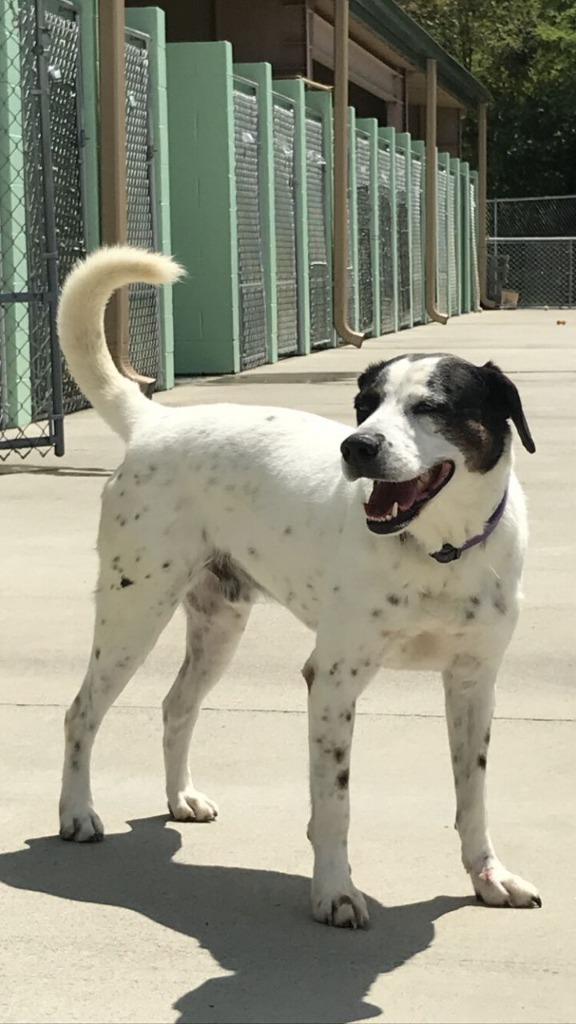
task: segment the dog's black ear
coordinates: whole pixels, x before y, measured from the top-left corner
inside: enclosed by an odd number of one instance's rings
[[[537,450],[524,414],[519,392],[511,380],[504,374],[500,368],[490,361],[482,367],[488,386],[491,403],[506,419],[511,419],[517,430],[524,448],[531,454]]]
[[[357,378],[357,385],[360,391],[375,381],[380,373],[384,368],[386,364],[383,360],[379,362],[370,364],[362,374]]]

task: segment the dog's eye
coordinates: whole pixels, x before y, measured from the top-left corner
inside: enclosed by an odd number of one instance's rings
[[[412,412],[416,415],[432,415],[440,413],[442,411],[443,407],[440,402],[431,400],[423,400],[416,403],[412,408]]]

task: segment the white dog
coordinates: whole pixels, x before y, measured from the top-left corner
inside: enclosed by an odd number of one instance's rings
[[[188,612],[185,662],[164,702],[164,744],[168,805],[175,819],[209,821],[216,817],[217,806],[194,787],[188,767],[189,744],[202,699],[224,671],[245,628],[252,603],[264,591],[315,631],[315,645],[302,671],[308,685],[312,816],[308,834],[314,849],[312,908],[315,919],[343,927],[365,926],[368,916],[364,897],[353,884],[348,859],[349,769],[356,700],[380,667],[438,670],[443,677],[463,861],[477,896],[488,905],[541,906],[536,888],[502,866],[486,829],[485,773],[497,671],[517,621],[520,579],[527,532],[523,497],[512,467],[510,418],[529,452],[534,446],[515,385],[492,363],[481,368],[449,355],[406,356],[372,366],[360,378],[356,406],[359,427],[352,433],[339,423],[292,410],[224,405],[172,410],[152,403],[115,368],[105,343],[102,315],[112,291],[131,282],[168,283],[182,272],[168,257],[123,247],[99,250],[74,269],[64,285],[59,314],[60,341],[71,372],[94,407],[127,444],[126,460],[105,487],[98,545],[100,566],[93,647],[86,678],[66,717],[66,753],[60,810],[62,838],[83,842],[101,839],[104,830],[92,802],[89,769],[92,744],[104,715],[142,663],[181,602]]]

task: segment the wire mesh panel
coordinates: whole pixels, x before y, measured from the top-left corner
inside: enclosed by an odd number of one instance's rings
[[[370,178],[371,163],[369,137],[363,132],[357,131],[355,141],[356,171],[357,242],[358,250],[359,329],[364,332],[371,328],[374,322],[372,247],[372,231],[371,227],[372,205]]]
[[[493,200],[488,203],[488,291],[490,297],[500,303],[503,289],[518,292],[518,305],[526,307],[543,306],[560,306],[571,307],[576,305],[576,290],[574,282],[574,261],[576,254],[576,195]]]
[[[456,236],[457,225],[456,208],[456,186],[455,173],[449,169],[447,181],[448,190],[447,195],[447,218],[449,285],[449,304],[448,311],[449,315],[457,315],[459,311],[458,306],[458,290]]]
[[[493,237],[576,237],[576,194],[563,196],[551,196],[531,197],[520,199],[500,199],[490,200],[487,205],[488,236]]]
[[[411,207],[412,229],[412,282],[413,304],[413,320],[414,324],[422,322],[423,300],[423,258],[422,235],[423,229],[422,191],[423,180],[421,156],[413,154],[411,158]]]
[[[263,262],[263,242],[260,209],[259,166],[259,127],[257,93],[254,87],[235,81],[233,96],[234,118],[235,170],[240,320],[240,365],[243,370],[267,362],[265,290]]]
[[[84,190],[82,156],[80,69],[80,42],[79,25],[75,8],[71,6],[59,8],[57,13],[46,11],[46,24],[49,31],[48,72],[50,95],[50,121],[55,198],[55,214],[58,249],[58,269],[60,287],[76,261],[86,256],[84,208]],[[65,414],[88,406],[87,401],[64,365],[63,370],[63,400]]]
[[[295,112],[293,104],[287,99],[275,95],[273,101],[274,186],[275,198],[276,230],[277,306],[278,338],[278,355],[289,355],[298,352],[298,304],[295,207],[296,199],[295,155]]]
[[[328,260],[328,233],[329,229],[326,204],[326,161],[324,155],[324,128],[322,119],[307,111],[305,122],[306,138],[306,161],[308,228],[308,251],[309,269],[311,345],[313,349],[325,346],[331,343],[332,333],[331,283]]]
[[[37,0],[22,0],[3,7],[7,15],[0,37],[0,460],[14,450],[24,457],[35,447],[42,455],[54,444],[57,454],[63,454],[61,368],[55,322],[58,293],[49,103],[47,55],[49,38],[44,21],[43,5]]]
[[[126,64],[126,134],[128,243],[147,249],[156,249],[155,206],[153,175],[153,145],[151,133],[149,56],[147,49],[147,37],[130,31],[126,36],[125,56]],[[160,327],[157,289],[151,285],[140,283],[129,286],[129,358],[136,372],[157,380],[160,370]]]
[[[472,271],[471,275],[472,287],[472,310],[477,310],[480,306],[480,289],[478,259],[477,203],[477,190],[475,182],[471,181],[469,186],[470,190],[470,219],[471,227],[470,231],[471,245],[471,263]]]
[[[448,176],[445,167],[438,167],[437,175],[437,297],[439,310],[444,313],[448,311],[449,307],[448,280],[448,262],[449,258],[448,249],[447,224],[448,196]]]
[[[380,304],[381,328],[382,334],[395,330],[394,315],[394,278],[392,216],[391,163],[391,154],[387,143],[380,142],[378,150],[378,197]]]
[[[397,223],[398,273],[399,327],[410,326],[411,311],[410,306],[410,283],[411,265],[409,231],[406,161],[406,155],[397,149],[395,156],[396,183]]]
[[[503,289],[518,293],[518,307],[576,307],[576,238],[533,238],[522,238],[488,239],[488,287],[490,296],[500,302]]]

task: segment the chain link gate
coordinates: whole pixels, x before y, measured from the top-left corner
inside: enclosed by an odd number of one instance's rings
[[[259,122],[257,92],[254,85],[235,79],[233,94],[234,117],[235,172],[238,252],[239,301],[240,323],[240,360],[241,370],[264,364],[267,359],[266,328],[266,307],[263,260],[263,241],[260,208],[259,159]]]
[[[392,200],[391,177],[391,155],[388,143],[380,143],[378,149],[378,206],[379,228],[379,262],[380,284],[380,309],[381,329],[382,333],[393,332],[395,328],[394,317],[394,270],[392,240]]]
[[[58,456],[64,452],[61,361],[55,328],[58,294],[56,224],[49,103],[50,86],[48,57],[49,39],[42,0],[0,0],[0,22],[0,460],[15,450],[23,459],[34,448],[44,455],[52,446]]]
[[[79,21],[75,4],[63,1],[46,11],[46,23],[49,33],[48,72],[50,87],[50,124],[54,178],[56,231],[58,248],[58,275],[60,288],[75,263],[86,255],[85,227],[85,190],[83,156],[84,134],[82,123],[82,102]],[[88,403],[63,363],[63,412],[67,414],[88,407]]]
[[[155,151],[152,130],[150,73],[147,35],[127,29],[125,48],[126,120],[127,239],[129,244],[146,249],[157,249],[156,203],[153,160]],[[158,289],[150,284],[139,283],[129,286],[129,359],[135,371],[157,381],[161,373],[159,304]]]
[[[307,110],[305,122],[306,138],[306,177],[308,220],[308,249],[310,301],[310,322],[311,348],[316,349],[330,344],[332,336],[332,317],[331,284],[328,260],[328,231],[326,197],[326,161],[324,157],[324,126],[321,118]]]
[[[406,156],[404,152],[396,148],[395,159],[396,181],[397,221],[398,297],[398,319],[400,328],[410,326],[411,318],[410,279],[411,274],[410,257],[409,225]]]
[[[412,228],[412,278],[413,300],[413,321],[415,325],[422,322],[424,297],[423,290],[424,286],[423,273],[423,248],[422,244],[423,230],[423,167],[420,155],[412,153],[411,158],[411,206]]]
[[[298,312],[296,234],[295,115],[294,104],[286,98],[274,93],[273,102],[274,192],[275,196],[277,292],[278,353],[280,356],[294,354],[298,352]]]
[[[367,134],[356,130],[355,141],[356,173],[356,196],[358,243],[357,247],[359,302],[359,313],[358,328],[363,333],[372,328],[374,323],[374,308],[372,278],[372,233],[371,226],[372,206],[370,182],[370,141]]]

